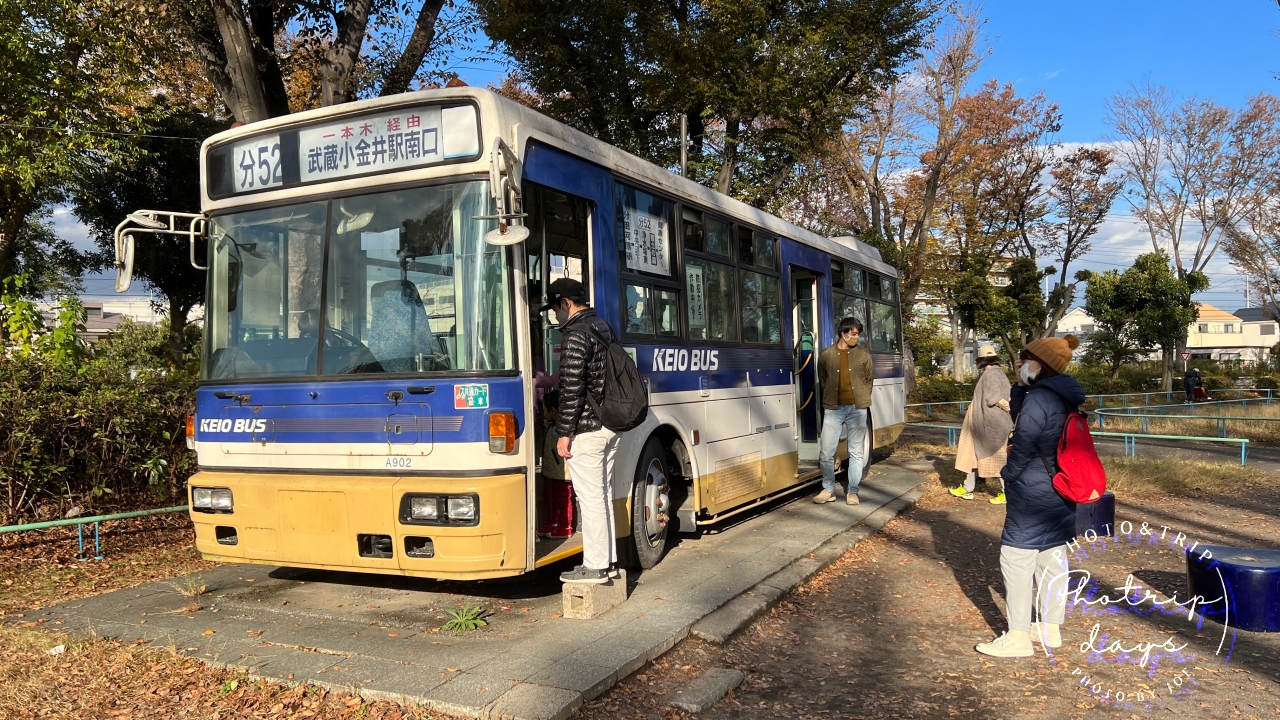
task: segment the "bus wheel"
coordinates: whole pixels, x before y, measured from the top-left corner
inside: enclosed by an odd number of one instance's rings
[[[669,471],[669,457],[659,438],[653,437],[647,441],[638,463],[631,493],[631,537],[625,541],[625,561],[628,566],[649,569],[658,563],[665,550],[671,509]]]

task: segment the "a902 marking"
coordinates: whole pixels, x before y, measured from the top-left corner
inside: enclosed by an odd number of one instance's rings
[[[388,457],[386,460],[385,467],[390,468],[412,468],[412,458],[408,457]]]

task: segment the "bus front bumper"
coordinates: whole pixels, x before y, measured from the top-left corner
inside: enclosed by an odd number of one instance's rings
[[[207,559],[332,570],[382,573],[445,579],[476,579],[517,575],[525,572],[527,550],[526,477],[522,474],[475,477],[401,477],[362,475],[284,474],[202,471],[187,482],[198,551]],[[407,522],[401,515],[406,496],[474,497],[478,516],[473,524],[434,524]],[[192,495],[202,488],[224,488],[231,491],[231,511],[209,512],[197,508]]]

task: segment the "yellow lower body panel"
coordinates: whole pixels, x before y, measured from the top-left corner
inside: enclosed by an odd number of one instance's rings
[[[877,448],[895,443],[905,427],[905,423],[898,423],[881,428],[874,428],[873,446]]]
[[[189,487],[216,487],[232,489],[233,512],[218,514],[192,511],[197,551],[210,560],[451,579],[477,579],[518,575],[525,571],[528,536],[524,474],[469,478],[304,475],[205,471],[190,478]],[[479,499],[479,523],[474,526],[410,525],[399,520],[400,501],[406,493],[475,494]],[[360,534],[391,536],[391,557],[365,557],[358,540]],[[420,548],[428,537],[434,554],[430,557],[409,556],[407,548]],[[223,536],[234,534],[236,545],[219,542],[219,527]]]

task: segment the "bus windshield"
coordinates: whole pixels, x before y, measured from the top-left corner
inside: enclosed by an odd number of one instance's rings
[[[496,223],[471,217],[494,214],[486,182],[478,181],[365,195],[219,216],[210,221],[211,255],[203,378],[215,379],[392,373],[507,370],[514,367],[509,301],[509,272],[504,248],[487,245],[482,238]]]

